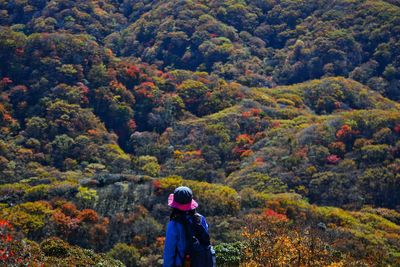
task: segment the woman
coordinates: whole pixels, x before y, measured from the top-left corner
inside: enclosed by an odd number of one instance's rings
[[[196,256],[191,252],[194,250],[199,251],[198,247],[204,247],[204,251],[210,249],[210,242],[208,232],[208,226],[204,217],[195,211],[199,204],[193,199],[193,194],[191,189],[187,187],[182,186],[175,189],[174,193],[169,195],[168,204],[172,209],[169,224],[168,222],[164,250],[164,267],[186,266],[190,262],[191,266],[196,266]],[[203,262],[201,266],[206,266]],[[192,257],[191,260],[187,258]]]

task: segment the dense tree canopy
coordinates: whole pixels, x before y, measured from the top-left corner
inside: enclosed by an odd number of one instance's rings
[[[73,266],[161,266],[165,228],[168,218],[167,196],[179,185],[190,186],[200,205],[198,210],[207,217],[220,266],[349,266],[400,265],[400,47],[400,1],[344,0],[279,0],[249,1],[245,0],[99,1],[4,1],[0,2],[0,262],[12,266]]]

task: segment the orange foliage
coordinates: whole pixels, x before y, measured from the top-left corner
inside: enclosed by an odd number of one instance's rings
[[[176,150],[174,152],[174,157],[178,159],[186,159],[196,157],[201,157],[202,155],[202,154],[201,150],[188,151],[184,151]]]
[[[342,140],[352,136],[355,135],[359,134],[359,131],[353,130],[350,125],[345,124],[336,132],[336,136],[338,139],[342,139]]]
[[[52,218],[57,227],[61,234],[65,237],[72,233],[71,232],[79,227],[79,220],[66,215],[60,211],[55,211],[52,216]]]
[[[198,77],[198,79],[196,79],[204,84],[210,84],[210,80],[205,77]]]
[[[253,144],[254,140],[250,135],[246,134],[242,134],[236,137],[236,142],[240,145]]]
[[[246,111],[242,112],[242,116],[245,118],[251,117],[254,116],[252,117],[257,117],[261,114],[262,110],[261,109],[253,108],[248,111]]]
[[[98,131],[95,129],[89,129],[88,131],[87,129],[87,133],[90,135],[94,135],[92,136],[98,135]]]
[[[12,116],[11,115],[6,113],[6,114],[3,115],[3,119],[6,121],[12,121]]]
[[[258,156],[255,160],[255,162],[260,164],[265,162],[263,158],[259,157]]]
[[[165,237],[161,236],[162,237],[157,237],[156,240],[156,247],[161,248],[165,247],[164,246],[165,241]]]
[[[249,149],[248,150],[244,150],[240,155],[242,157],[247,157],[252,155],[253,153],[253,151]]]
[[[62,212],[67,215],[70,216],[75,217],[79,214],[79,210],[78,212],[76,205],[70,202],[66,202],[68,203],[64,203],[61,207]]]
[[[242,112],[242,117],[247,118],[251,117],[251,115],[252,115],[250,111],[244,111],[246,112]]]
[[[90,238],[92,243],[98,245],[96,246],[100,245],[105,242],[105,238],[104,238],[108,233],[108,228],[109,222],[108,218],[103,218],[100,223],[95,224],[94,226],[90,227],[89,232]]]
[[[157,191],[161,188],[161,184],[160,180],[153,180],[152,184],[155,190],[156,191]]]
[[[110,87],[114,88],[114,89],[122,91],[126,90],[126,87],[121,83],[117,81],[114,80],[109,83]]]
[[[279,121],[274,121],[271,123],[271,127],[274,128],[279,128],[281,124]]]
[[[154,92],[153,92],[155,88],[155,84],[153,82],[147,81],[145,82],[144,82],[134,88],[137,94],[142,97],[147,98],[153,98],[154,96]]]
[[[94,223],[98,222],[99,218],[97,212],[91,209],[84,209],[79,213],[78,218],[81,222],[87,222]]]
[[[337,153],[341,155],[343,155],[346,151],[346,147],[344,143],[339,141],[340,142],[334,142],[329,145],[329,147],[333,153]]]
[[[132,131],[136,129],[137,126],[135,120],[131,119],[128,121],[128,126],[131,131],[132,129]]]
[[[297,157],[302,158],[306,158],[308,153],[308,148],[306,147],[304,147],[294,152],[294,155]]]

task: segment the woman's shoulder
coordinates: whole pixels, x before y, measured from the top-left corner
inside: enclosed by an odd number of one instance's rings
[[[193,217],[196,222],[201,222],[206,219],[205,218],[205,217],[199,213],[196,212]]]
[[[205,217],[202,215],[198,213],[196,213],[195,216],[195,222],[202,225],[206,230],[207,232],[208,230],[208,224]]]
[[[205,220],[205,216],[203,216],[203,215],[199,213],[195,213],[195,215],[194,216],[202,220]]]

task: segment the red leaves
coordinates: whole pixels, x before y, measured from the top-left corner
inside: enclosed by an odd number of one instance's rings
[[[247,157],[253,154],[253,152],[250,148],[250,147],[254,142],[254,138],[251,136],[247,134],[240,134],[242,135],[238,135],[236,139],[237,146],[233,149],[233,153],[240,155],[240,157]]]
[[[333,155],[329,155],[326,159],[326,160],[328,164],[336,164],[341,160],[340,157],[337,156],[337,155],[331,154]]]
[[[351,130],[351,127],[348,125],[343,125],[340,130],[337,131],[336,136],[336,137],[340,139],[347,135]]]
[[[246,111],[242,112],[242,117],[246,118],[253,117],[257,117],[261,114],[262,110],[261,109],[253,108],[248,111]]]
[[[399,123],[395,125],[394,130],[395,133],[400,134],[400,123]]]
[[[24,54],[24,48],[18,47],[20,48],[16,48],[15,53],[17,56],[23,56]]]
[[[175,79],[175,77],[171,74],[167,72],[168,73],[163,73],[161,77],[164,79],[172,81],[176,80]]]
[[[5,235],[7,236],[3,236],[1,237],[3,241],[5,241],[7,243],[11,242],[13,239],[11,235],[9,234]]]
[[[12,229],[12,225],[7,221],[5,220],[1,220],[0,218],[0,230],[8,229]]]
[[[286,215],[278,213],[271,209],[267,209],[264,213],[265,217],[266,215],[267,220],[273,223],[284,222],[288,222],[288,219]]]
[[[132,119],[131,118],[128,122],[128,126],[131,131],[134,131],[135,130],[137,126],[135,121]]]
[[[139,76],[140,72],[141,72],[139,68],[134,65],[130,65],[130,66],[126,68],[126,75],[130,77],[131,78],[137,79]]]
[[[81,90],[84,95],[85,93],[85,95],[89,93],[89,89],[86,85],[81,82],[78,82],[77,84]]]
[[[32,264],[32,260],[29,258],[29,254],[26,254],[25,248],[24,246],[21,252],[21,247],[20,240],[16,240],[13,236],[14,232],[13,231],[13,226],[7,221],[0,219],[0,262],[5,266],[26,266],[30,261]]]
[[[8,77],[3,77],[0,81],[0,85],[1,87],[9,85],[13,83],[13,81]]]
[[[13,241],[13,239],[11,235],[7,232],[13,230],[13,228],[11,224],[7,221],[3,220],[0,220],[0,237],[1,241],[6,242],[4,243],[9,243]]]
[[[253,116],[259,116],[261,114],[262,110],[261,109],[253,108],[249,111],[251,112]]]
[[[336,137],[339,139],[343,140],[345,139],[359,134],[359,131],[353,130],[352,129],[350,125],[344,124],[336,133]]]
[[[11,91],[13,93],[21,92],[23,93],[28,91],[28,87],[24,85],[17,85],[13,87]]]
[[[3,249],[4,250],[0,250],[0,260],[4,262],[8,260],[7,259],[9,258],[9,255],[7,251]]]

